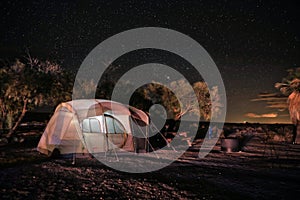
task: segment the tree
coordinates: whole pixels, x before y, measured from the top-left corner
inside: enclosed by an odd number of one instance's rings
[[[284,78],[283,77],[282,83],[276,83],[275,86],[278,89],[285,95],[288,96],[288,106],[291,120],[294,125],[294,133],[293,142],[295,142],[296,136],[300,136],[300,67],[297,68],[288,70],[288,76]]]
[[[137,92],[139,95],[149,102],[160,104],[164,106],[166,110],[169,119],[179,120],[183,115],[189,114],[194,115],[195,118],[200,118],[206,121],[210,119],[212,112],[212,101],[216,105],[213,112],[219,112],[218,106],[221,106],[217,87],[213,87],[210,91],[206,83],[200,81],[196,82],[192,85],[193,91],[189,90],[188,87],[191,87],[189,82],[185,80],[181,79],[181,80],[174,81],[169,84],[168,87],[155,82],[147,85],[139,89]],[[175,93],[181,97],[181,101],[176,97]],[[192,92],[195,94],[196,98],[193,98]],[[199,106],[198,108],[197,103]]]
[[[213,113],[217,115],[221,112],[220,107],[222,107],[218,90],[216,86],[209,89],[206,83],[202,81],[196,82],[192,85],[192,90],[190,90],[191,84],[183,79],[174,81],[165,86],[157,82],[153,82],[140,87],[133,94],[131,89],[133,86],[130,81],[126,81],[118,83],[123,96],[131,96],[129,104],[147,112],[153,104],[159,104],[163,106],[167,112],[167,118],[170,119],[179,120],[183,115],[190,114],[192,117],[207,121],[211,118],[211,114]],[[112,93],[115,88],[116,81],[105,79],[100,81],[97,86],[96,83],[93,79],[82,79],[78,80],[78,85],[81,90],[77,91],[73,91],[75,96],[78,98],[86,98],[95,95],[95,98],[110,99],[112,98]],[[182,98],[178,100],[177,96]],[[194,94],[196,98],[192,98]],[[212,105],[216,105],[213,108]],[[94,94],[96,88],[96,93]]]
[[[62,70],[58,64],[48,61],[41,61],[29,56],[27,62],[23,62],[17,59],[13,64],[4,66],[0,70],[0,78],[1,82],[0,91],[0,116],[3,120],[1,125],[5,125],[9,130],[7,137],[11,137],[21,122],[27,111],[43,105],[55,105],[62,101],[70,100],[71,94],[72,82],[68,80],[70,76]]]

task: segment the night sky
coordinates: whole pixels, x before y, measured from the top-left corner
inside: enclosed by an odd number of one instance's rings
[[[289,122],[288,112],[267,107],[265,101],[250,101],[257,98],[260,93],[272,93],[277,92],[273,85],[286,75],[286,70],[300,65],[299,30],[299,5],[292,1],[183,1],[166,1],[162,0],[152,1],[141,0],[133,1],[116,1],[110,0],[91,3],[87,1],[9,1],[0,3],[1,30],[0,43],[0,57],[3,61],[24,56],[27,48],[31,55],[40,58],[46,58],[56,61],[66,68],[74,71],[78,69],[82,61],[93,48],[107,38],[117,33],[134,28],[151,26],[169,28],[183,33],[193,38],[205,48],[214,60],[220,71],[226,87],[228,105],[227,122]]]

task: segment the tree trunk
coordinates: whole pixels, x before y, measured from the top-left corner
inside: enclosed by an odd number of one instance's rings
[[[293,137],[293,142],[297,144],[300,144],[300,124],[299,121],[297,125],[295,125]]]
[[[25,98],[23,108],[21,113],[17,121],[14,125],[9,131],[6,137],[9,138],[13,135],[16,129],[17,129],[25,115],[27,111],[27,101]]]
[[[5,120],[6,114],[3,103],[2,99],[0,99],[0,109],[1,107],[0,113],[1,117],[0,118],[0,129],[2,135],[2,132],[4,129]]]
[[[6,120],[6,127],[7,129],[11,129],[13,126],[13,115],[12,111],[10,111],[7,113]]]

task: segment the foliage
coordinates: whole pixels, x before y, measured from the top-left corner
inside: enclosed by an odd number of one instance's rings
[[[147,85],[141,88],[137,91],[140,96],[141,97],[148,101],[150,101],[154,104],[160,104],[164,106],[167,112],[168,118],[178,120],[182,116],[186,114],[194,115],[192,116],[196,118],[201,117],[202,120],[209,120],[211,116],[212,106],[212,100],[216,106],[215,105],[213,112],[219,112],[218,106],[221,106],[219,102],[218,88],[214,87],[209,91],[208,87],[205,82],[198,82],[194,83],[191,90],[189,89],[190,83],[182,79],[180,80],[174,81],[169,84],[168,87],[155,82]],[[193,94],[196,95],[194,99]],[[180,96],[180,99],[176,98]]]
[[[166,109],[168,118],[178,120],[182,115],[188,114],[196,119],[200,117],[203,120],[209,120],[212,114],[218,115],[222,106],[220,102],[220,97],[218,91],[218,87],[213,87],[209,89],[206,83],[202,81],[196,82],[192,85],[184,79],[174,81],[165,86],[157,82],[150,83],[142,86],[134,92],[132,93],[134,86],[130,81],[124,81],[118,82],[118,90],[123,94],[122,95],[131,97],[129,104],[144,111],[148,112],[150,107],[154,104],[160,104]],[[84,78],[77,81],[79,90],[73,91],[73,95],[77,98],[86,98],[88,97],[106,99],[110,99],[117,83],[106,76],[104,79],[99,81],[99,83],[92,79]],[[175,95],[182,97],[180,100]],[[197,98],[192,98],[193,94]],[[112,69],[116,69],[116,67],[112,67]],[[92,94],[96,91],[96,94]]]
[[[6,124],[9,129],[11,129],[10,134],[14,131],[27,111],[43,105],[55,105],[59,102],[69,100],[71,96],[70,94],[72,83],[69,79],[70,76],[62,70],[58,64],[48,61],[41,61],[37,59],[33,59],[29,57],[27,63],[17,60],[10,65],[3,66],[0,70],[0,116],[2,120],[2,124]]]
[[[291,119],[294,124],[298,124],[300,121],[300,67],[297,68],[288,70],[288,74],[287,77],[283,78],[282,83],[276,83],[275,86],[278,89],[285,95],[289,96],[288,99],[289,110]]]
[[[221,105],[217,87],[212,87],[210,90],[205,82],[200,81],[195,83],[191,86],[186,80],[181,79],[173,82],[166,86],[159,83],[155,82],[142,86],[132,94],[132,90],[133,86],[129,81],[119,83],[121,89],[122,95],[131,96],[130,101],[130,105],[145,111],[148,112],[150,107],[154,104],[159,104],[163,106],[167,112],[168,119],[173,119],[178,120],[182,115],[188,114],[196,119],[207,120],[211,118],[212,113],[219,115]],[[76,97],[80,98],[84,98],[87,96],[91,96],[94,89],[97,88],[96,91],[95,98],[107,99],[111,99],[112,92],[115,87],[115,82],[111,80],[106,79],[101,81],[97,87],[94,80],[81,80],[79,83],[81,91],[76,91]],[[179,99],[176,97],[182,97]],[[213,108],[212,105],[216,105]]]
[[[94,80],[92,79],[89,80],[85,79],[81,79],[77,81],[79,82],[78,83],[79,89],[74,90],[73,92],[73,96],[77,98],[75,99],[83,99],[88,97],[91,96],[94,90],[97,86]]]
[[[287,70],[288,74],[287,76],[283,78],[281,83],[276,83],[275,86],[277,89],[281,89],[280,90],[283,94],[287,96],[294,92],[294,91],[299,92],[300,90],[300,67],[296,68]]]

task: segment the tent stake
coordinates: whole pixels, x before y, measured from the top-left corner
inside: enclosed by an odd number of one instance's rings
[[[72,165],[75,165],[76,155],[75,154],[77,153],[73,153],[73,160]]]

